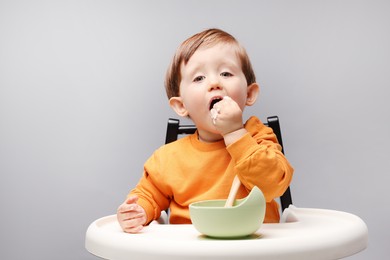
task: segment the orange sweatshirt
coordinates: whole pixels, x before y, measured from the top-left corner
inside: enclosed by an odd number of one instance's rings
[[[170,208],[170,224],[176,224],[191,223],[188,206],[193,202],[214,199],[227,199],[234,176],[238,175],[242,184],[236,198],[246,197],[253,186],[258,186],[262,191],[267,201],[265,222],[279,222],[279,207],[274,198],[281,196],[290,184],[293,173],[293,169],[283,154],[272,129],[264,125],[255,117],[251,117],[245,124],[248,133],[234,143],[226,147],[223,140],[213,143],[199,142],[197,133],[182,138],[172,143],[163,146],[156,150],[152,156],[147,160],[144,166],[144,173],[136,187],[129,193],[139,195],[138,204],[145,209],[147,216],[147,223],[159,218],[161,211]]]

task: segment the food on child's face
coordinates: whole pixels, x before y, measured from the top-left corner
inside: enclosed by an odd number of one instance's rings
[[[223,100],[221,99],[223,98],[217,97],[213,99],[210,104],[209,110],[211,110],[215,104]]]

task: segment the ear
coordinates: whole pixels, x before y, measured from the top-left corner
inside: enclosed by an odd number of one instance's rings
[[[174,111],[180,116],[183,117],[187,117],[188,115],[188,111],[186,109],[181,97],[173,97],[169,99],[169,104]]]
[[[256,101],[259,93],[260,92],[260,88],[258,84],[257,83],[253,83],[247,87],[247,96],[246,105],[249,106],[253,105]]]

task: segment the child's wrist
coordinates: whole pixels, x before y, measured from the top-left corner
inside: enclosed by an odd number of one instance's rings
[[[224,134],[223,136],[226,147],[227,146],[233,143],[239,139],[247,133],[247,131],[244,127],[240,128],[231,132]]]

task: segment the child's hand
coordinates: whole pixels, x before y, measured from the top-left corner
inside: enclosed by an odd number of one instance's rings
[[[223,136],[239,129],[243,128],[242,111],[238,105],[234,100],[227,96],[225,96],[222,100],[214,105],[210,112],[211,113],[211,117],[216,128]]]
[[[120,225],[124,232],[131,233],[136,233],[142,230],[144,223],[145,225],[147,220],[145,210],[140,206],[136,203],[139,197],[135,196],[130,196],[118,207],[117,214],[117,218]]]

